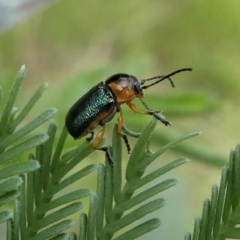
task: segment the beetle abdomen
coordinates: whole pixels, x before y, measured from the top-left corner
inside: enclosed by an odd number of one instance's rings
[[[74,138],[80,138],[84,136],[90,132],[102,122],[106,122],[112,120],[107,118],[111,115],[113,117],[116,111],[116,97],[107,86],[102,83],[98,84],[91,89],[76,102],[69,111],[66,117],[65,124],[70,134]]]

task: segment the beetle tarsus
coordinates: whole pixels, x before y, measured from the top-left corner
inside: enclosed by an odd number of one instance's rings
[[[121,134],[126,146],[128,153],[129,155],[131,152],[131,147],[128,140],[127,135],[123,134]]]
[[[158,114],[159,112],[160,114],[160,111],[156,111],[150,110],[149,109],[148,114],[151,115],[156,118],[156,119],[161,121],[165,126],[170,126],[171,124],[172,123],[168,121],[163,117]]]
[[[98,149],[101,150],[105,152],[106,156],[107,159],[111,167],[112,165],[112,168],[115,164],[115,163],[112,158],[109,150],[109,147],[102,147]]]
[[[171,124],[171,122],[167,121],[163,116],[159,115],[160,112],[160,115],[162,111],[155,111],[149,108],[149,107],[140,97],[140,100],[147,110],[147,112],[146,113],[153,116],[154,117],[158,120],[159,120],[166,126],[170,126]]]

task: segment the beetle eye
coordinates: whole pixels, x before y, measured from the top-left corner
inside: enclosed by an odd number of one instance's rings
[[[137,92],[135,93],[140,94],[142,91],[141,87],[139,83],[140,82],[135,82],[133,86],[133,89]]]

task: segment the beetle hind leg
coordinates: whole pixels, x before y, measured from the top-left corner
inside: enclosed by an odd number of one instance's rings
[[[105,129],[105,125],[103,125],[103,127],[98,133],[96,137],[93,142],[93,148],[97,149],[98,150],[104,151],[106,155],[107,160],[108,160],[110,165],[113,166],[114,166],[115,163],[114,162],[111,156],[110,152],[109,147],[101,147],[99,148],[97,147],[100,142],[102,139],[104,135]]]
[[[109,147],[100,147],[102,148],[98,148],[96,149],[104,151],[107,159],[111,167],[112,165],[112,168],[115,164],[111,156],[110,152]]]
[[[130,130],[123,124],[122,129],[123,132],[127,135],[135,138],[139,138],[141,135],[141,133],[137,133]],[[146,151],[151,154],[152,154],[152,151],[150,149],[150,139],[148,139],[146,146]]]
[[[128,140],[127,135],[123,134],[122,135],[123,121],[123,116],[121,108],[120,110],[120,115],[118,119],[118,132],[121,136],[123,139],[126,146],[127,150],[130,155],[131,152],[131,147]]]
[[[129,155],[131,152],[131,147],[128,140],[127,135],[123,134],[121,134],[121,136],[123,139],[127,149]]]

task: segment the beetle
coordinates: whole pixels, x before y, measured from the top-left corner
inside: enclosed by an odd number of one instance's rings
[[[118,125],[117,130],[124,140],[129,153],[130,151],[130,147],[126,135],[122,133],[123,123],[123,116],[121,108],[121,104],[126,103],[133,112],[138,113],[151,115],[162,122],[164,125],[168,126],[172,124],[159,114],[160,111],[151,110],[143,100],[144,95],[143,90],[148,88],[166,79],[170,81],[173,88],[174,84],[170,77],[176,74],[185,71],[191,71],[191,68],[183,68],[166,75],[161,75],[139,81],[136,77],[125,73],[121,73],[115,74],[106,79],[105,82],[101,82],[93,87],[78,100],[74,104],[67,113],[65,121],[65,125],[70,135],[75,139],[79,139],[91,133],[90,137],[86,138],[89,142],[94,138],[94,134],[93,130],[99,125],[103,127],[97,134],[93,142],[93,148],[104,151],[109,162],[113,167],[114,162],[110,154],[108,147],[97,147],[104,135],[106,123],[112,120],[116,113],[119,112]],[[146,109],[146,111],[139,111],[134,103],[132,101],[138,97]],[[145,85],[146,81],[151,81],[157,79],[157,80],[149,85]]]

